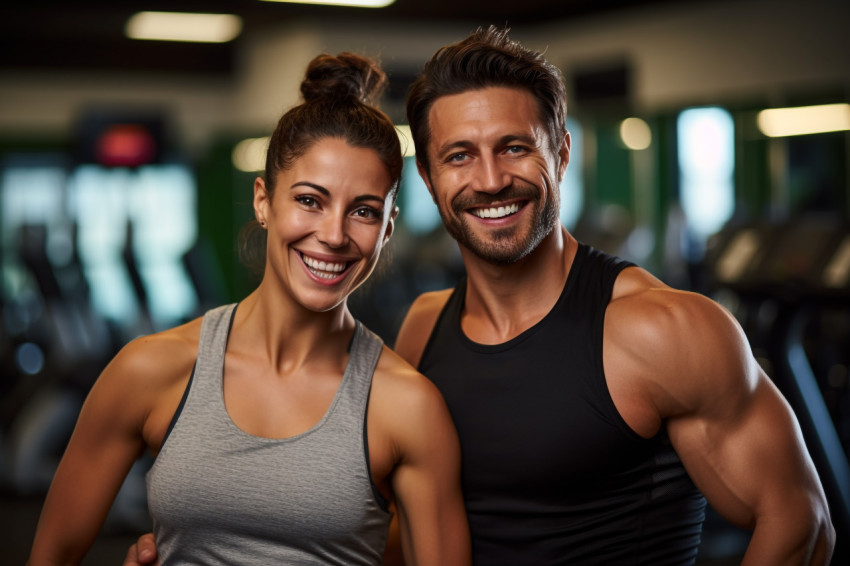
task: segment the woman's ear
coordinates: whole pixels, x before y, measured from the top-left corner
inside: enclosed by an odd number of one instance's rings
[[[392,235],[394,231],[394,224],[396,220],[399,213],[399,206],[394,206],[386,227],[382,245],[386,245]]]
[[[269,213],[270,199],[264,181],[260,176],[255,179],[253,190],[253,206],[256,220],[263,228],[267,228],[267,218]]]

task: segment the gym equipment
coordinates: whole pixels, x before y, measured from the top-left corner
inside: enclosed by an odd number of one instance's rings
[[[716,298],[733,312],[747,333],[754,351],[768,374],[789,402],[796,414],[828,499],[837,537],[834,563],[850,563],[850,469],[847,456],[850,434],[850,390],[847,383],[847,370],[850,362],[850,224],[829,215],[807,215],[776,224],[758,223],[730,226],[717,235],[710,244],[706,263]]]

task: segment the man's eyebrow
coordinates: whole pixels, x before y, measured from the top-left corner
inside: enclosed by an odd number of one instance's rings
[[[326,197],[330,197],[330,191],[323,186],[307,181],[299,181],[290,185],[290,190],[294,189],[300,186],[304,186],[309,187],[321,193]],[[354,198],[354,202],[374,201],[383,204],[385,199],[377,195],[367,193],[367,194],[360,195]]]
[[[472,142],[468,140],[458,140],[444,144],[437,149],[437,155],[441,155],[458,149],[468,149],[474,146]]]
[[[529,134],[522,133],[524,134],[509,134],[501,137],[499,140],[500,145],[509,145],[514,142],[521,142],[529,145],[536,146],[538,145],[538,141],[536,137]]]

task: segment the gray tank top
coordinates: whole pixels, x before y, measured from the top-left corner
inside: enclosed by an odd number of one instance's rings
[[[162,448],[146,478],[150,511],[162,564],[293,565],[380,565],[391,517],[371,481],[365,435],[365,417],[372,376],[382,349],[381,340],[358,321],[351,346],[349,360],[342,382],[326,414],[312,429],[291,438],[272,439],[253,436],[236,427],[226,411],[223,395],[223,364],[235,303],[210,310],[203,318],[198,354],[193,374]]]

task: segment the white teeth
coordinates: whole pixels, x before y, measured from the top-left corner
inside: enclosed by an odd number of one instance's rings
[[[332,278],[346,269],[346,263],[334,263],[317,260],[302,254],[302,257],[305,263],[313,273],[322,278]]]
[[[474,209],[472,213],[481,218],[500,218],[514,214],[520,209],[520,205],[515,203],[507,206]]]

